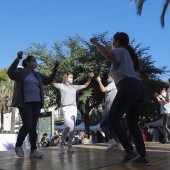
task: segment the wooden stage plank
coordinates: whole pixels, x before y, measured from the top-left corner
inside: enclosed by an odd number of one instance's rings
[[[106,152],[105,150],[107,143],[96,144],[92,145],[75,145],[75,153],[59,152],[57,147],[44,148],[38,149],[46,155],[42,158],[37,159],[35,158],[29,158],[29,150],[25,150],[25,158],[19,158],[15,155],[14,151],[0,151],[0,170],[58,170],[170,170],[170,144],[162,144],[155,142],[149,142],[144,144],[146,144],[147,152],[151,165],[152,166],[144,166],[125,164],[127,165],[122,165],[118,164],[122,157],[124,152],[115,150],[114,151]]]

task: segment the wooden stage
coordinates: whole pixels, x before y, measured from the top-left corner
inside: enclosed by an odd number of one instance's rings
[[[74,153],[67,153],[67,150],[63,153],[58,151],[58,147],[42,148],[38,150],[42,152],[46,155],[42,158],[29,158],[29,150],[25,150],[25,158],[19,158],[15,155],[14,151],[0,151],[0,170],[144,170],[170,170],[170,144],[161,144],[157,142],[146,142],[147,154],[151,164],[151,166],[146,166],[132,165],[128,164],[124,165],[118,164],[121,159],[122,159],[123,153],[122,151],[115,150],[108,152],[104,151],[108,143],[97,144],[91,145],[74,145],[75,151]]]

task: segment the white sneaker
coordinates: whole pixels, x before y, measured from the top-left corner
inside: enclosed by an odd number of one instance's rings
[[[64,152],[65,151],[64,146],[64,144],[60,142],[59,143],[59,148],[58,146],[59,150],[59,151]]]
[[[113,144],[113,142],[109,142],[109,145],[106,149],[106,151],[109,151],[113,149],[114,148],[118,147],[118,143],[114,142]]]
[[[35,149],[32,153],[31,152],[29,157],[32,158],[40,158],[44,156],[45,155],[41,153],[36,150]]]
[[[72,146],[68,146],[68,150],[66,151],[70,152],[74,152],[75,151],[73,147]]]
[[[15,147],[15,152],[18,157],[24,157],[24,152],[22,148],[20,147]]]
[[[113,150],[122,150],[123,148],[121,144],[119,143],[117,147],[113,148]]]

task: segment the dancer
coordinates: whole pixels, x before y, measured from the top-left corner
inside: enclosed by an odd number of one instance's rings
[[[77,110],[76,95],[76,91],[83,89],[88,87],[94,74],[92,73],[89,74],[89,78],[87,82],[83,85],[73,85],[73,74],[69,72],[68,72],[64,74],[63,78],[62,83],[54,83],[54,81],[51,85],[56,88],[60,90],[61,96],[61,102],[62,110],[64,118],[64,123],[66,127],[64,130],[63,130],[61,139],[59,145],[59,149],[60,151],[64,151],[64,142],[68,133],[69,133],[68,140],[68,152],[74,152],[74,148],[72,146],[72,142],[75,132],[75,126],[77,115]]]
[[[19,157],[24,157],[24,152],[22,148],[22,146],[23,142],[28,133],[29,134],[31,147],[30,158],[40,158],[44,156],[45,155],[37,151],[36,140],[37,136],[36,131],[37,122],[40,115],[40,111],[44,104],[44,96],[43,85],[47,85],[49,84],[54,80],[59,63],[56,61],[55,65],[52,72],[50,76],[46,76],[41,74],[41,73],[35,71],[37,64],[36,60],[34,56],[26,56],[28,57],[22,61],[23,68],[16,68],[19,62],[21,58],[22,60],[23,52],[21,51],[17,53],[17,57],[11,65],[8,70],[7,73],[10,79],[14,80],[15,82],[13,97],[12,102],[12,107],[16,107],[20,110],[19,111],[22,121],[23,124],[19,131],[15,148],[16,155]]]
[[[111,50],[107,48],[100,44],[96,38],[91,38],[90,40],[98,49],[105,58],[112,61],[111,70],[110,70],[113,77],[118,90],[115,98],[112,104],[108,117],[108,123],[111,128],[115,134],[125,150],[124,158],[120,163],[129,163],[136,164],[149,165],[149,161],[146,155],[146,151],[141,131],[138,124],[139,118],[143,104],[145,100],[146,96],[145,87],[140,77],[139,70],[139,66],[138,59],[133,48],[129,44],[129,38],[127,34],[123,32],[117,32],[113,38],[113,44],[114,48]],[[122,125],[120,120],[124,113],[126,113],[127,121],[128,128],[133,137],[137,152],[134,149],[127,135],[126,131]]]
[[[106,149],[106,151],[109,151],[119,146],[120,149],[120,145],[117,144],[119,143],[114,133],[111,133],[111,132],[108,125],[107,121],[107,117],[109,113],[110,109],[110,108],[115,97],[117,92],[117,89],[115,85],[114,80],[111,74],[112,73],[108,73],[108,78],[107,80],[108,84],[105,88],[103,85],[101,81],[101,79],[102,78],[98,77],[96,79],[99,85],[101,91],[104,92],[105,92],[105,113],[102,119],[100,124],[100,128],[102,129],[105,134],[105,135],[109,141],[109,145]]]
[[[170,98],[170,89],[169,87],[167,92],[166,89],[167,88],[163,88],[161,91],[160,95],[156,93],[155,92],[155,96],[158,102],[161,104],[160,109],[160,114],[163,114],[163,126],[164,138],[162,142],[161,140],[161,143],[166,144],[170,143],[169,139],[168,138],[170,135],[170,130],[168,126],[169,121],[170,117],[170,109],[167,109],[170,107],[170,103],[168,103],[168,101]]]

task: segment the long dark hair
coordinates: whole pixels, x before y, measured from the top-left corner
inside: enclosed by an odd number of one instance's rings
[[[27,67],[27,63],[31,61],[31,60],[34,56],[28,55],[30,56],[26,56],[28,57],[26,58],[22,61],[22,65],[25,69]]]
[[[119,40],[120,44],[129,52],[134,64],[134,69],[137,71],[139,71],[139,64],[138,57],[135,52],[135,51],[129,44],[129,37],[126,33],[122,32],[118,32],[114,35],[114,39],[117,40]]]

